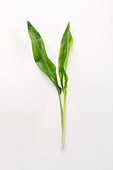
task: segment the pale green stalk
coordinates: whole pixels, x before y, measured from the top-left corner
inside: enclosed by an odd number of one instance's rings
[[[62,134],[61,143],[61,147],[62,149],[64,145],[65,131],[65,113],[66,99],[66,92],[67,94],[66,87],[63,92],[64,92],[64,100],[63,107],[62,120]]]
[[[61,115],[61,126],[63,123],[63,115],[62,102],[61,101],[60,94],[58,94],[59,98],[60,105]]]

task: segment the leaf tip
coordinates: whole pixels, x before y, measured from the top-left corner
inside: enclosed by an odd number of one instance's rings
[[[69,27],[70,25],[70,20],[68,23]]]
[[[29,21],[27,21],[27,24],[28,30],[30,25],[31,25]]]
[[[29,21],[27,21],[27,25],[29,32],[30,30],[30,28],[31,30],[33,26],[32,25]]]
[[[67,25],[67,26],[70,30],[70,20]]]

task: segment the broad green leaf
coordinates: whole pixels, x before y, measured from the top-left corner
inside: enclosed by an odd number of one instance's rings
[[[58,84],[57,79],[56,72],[56,68],[55,66],[48,57],[46,52],[45,47],[43,40],[37,30],[32,26],[30,22],[27,22],[29,37],[30,35],[32,46],[32,48],[34,59],[37,65],[43,73],[45,73],[50,79],[54,84],[56,87],[59,94],[61,93],[61,89]]]
[[[71,47],[73,43],[73,39],[70,31],[70,22],[69,22],[65,30],[61,41],[59,54],[58,63],[58,67],[60,80],[62,88],[62,89],[67,88],[68,77],[66,72],[68,59],[69,54],[70,50]]]

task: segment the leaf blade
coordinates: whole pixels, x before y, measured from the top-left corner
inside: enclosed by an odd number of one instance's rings
[[[27,21],[28,31],[31,41],[32,45],[32,50],[35,62],[41,71],[46,74],[49,78],[54,84],[56,87],[59,94],[61,93],[61,89],[58,84],[57,79],[56,72],[56,68],[55,66],[48,57],[45,49],[45,45],[43,40],[39,33],[38,32],[31,24],[29,21]]]
[[[73,44],[73,40],[70,30],[70,22],[69,22],[65,30],[61,41],[59,53],[58,64],[59,75],[62,88],[63,89],[67,87],[68,77],[66,72],[68,60],[70,50]]]

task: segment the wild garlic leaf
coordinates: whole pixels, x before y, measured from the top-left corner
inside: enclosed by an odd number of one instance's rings
[[[37,30],[32,26],[30,22],[27,21],[28,31],[31,41],[32,45],[32,48],[34,59],[37,65],[43,73],[45,73],[50,79],[54,84],[56,87],[59,94],[61,93],[61,89],[58,84],[57,79],[56,72],[56,68],[55,66],[48,57],[46,52],[44,42]]]
[[[68,77],[66,72],[68,59],[69,54],[70,50],[71,47],[73,43],[73,39],[70,31],[70,22],[69,22],[65,30],[61,41],[59,54],[58,63],[58,67],[60,80],[62,88],[62,89],[67,88]]]
[[[66,72],[68,59],[70,49],[73,43],[73,39],[70,30],[70,24],[69,22],[65,30],[61,41],[59,54],[58,63],[58,68],[61,85],[62,88],[60,88],[58,84],[56,72],[56,68],[55,66],[48,57],[46,52],[45,47],[43,40],[38,32],[30,23],[31,22],[27,22],[28,28],[28,32],[31,39],[32,47],[33,54],[35,62],[42,72],[46,74],[54,84],[56,86],[58,94],[60,104],[61,116],[62,138],[61,136],[61,147],[62,149],[64,145],[65,131],[65,111],[66,101],[67,87],[68,77]],[[61,96],[61,91],[63,91],[64,98],[62,103]]]

